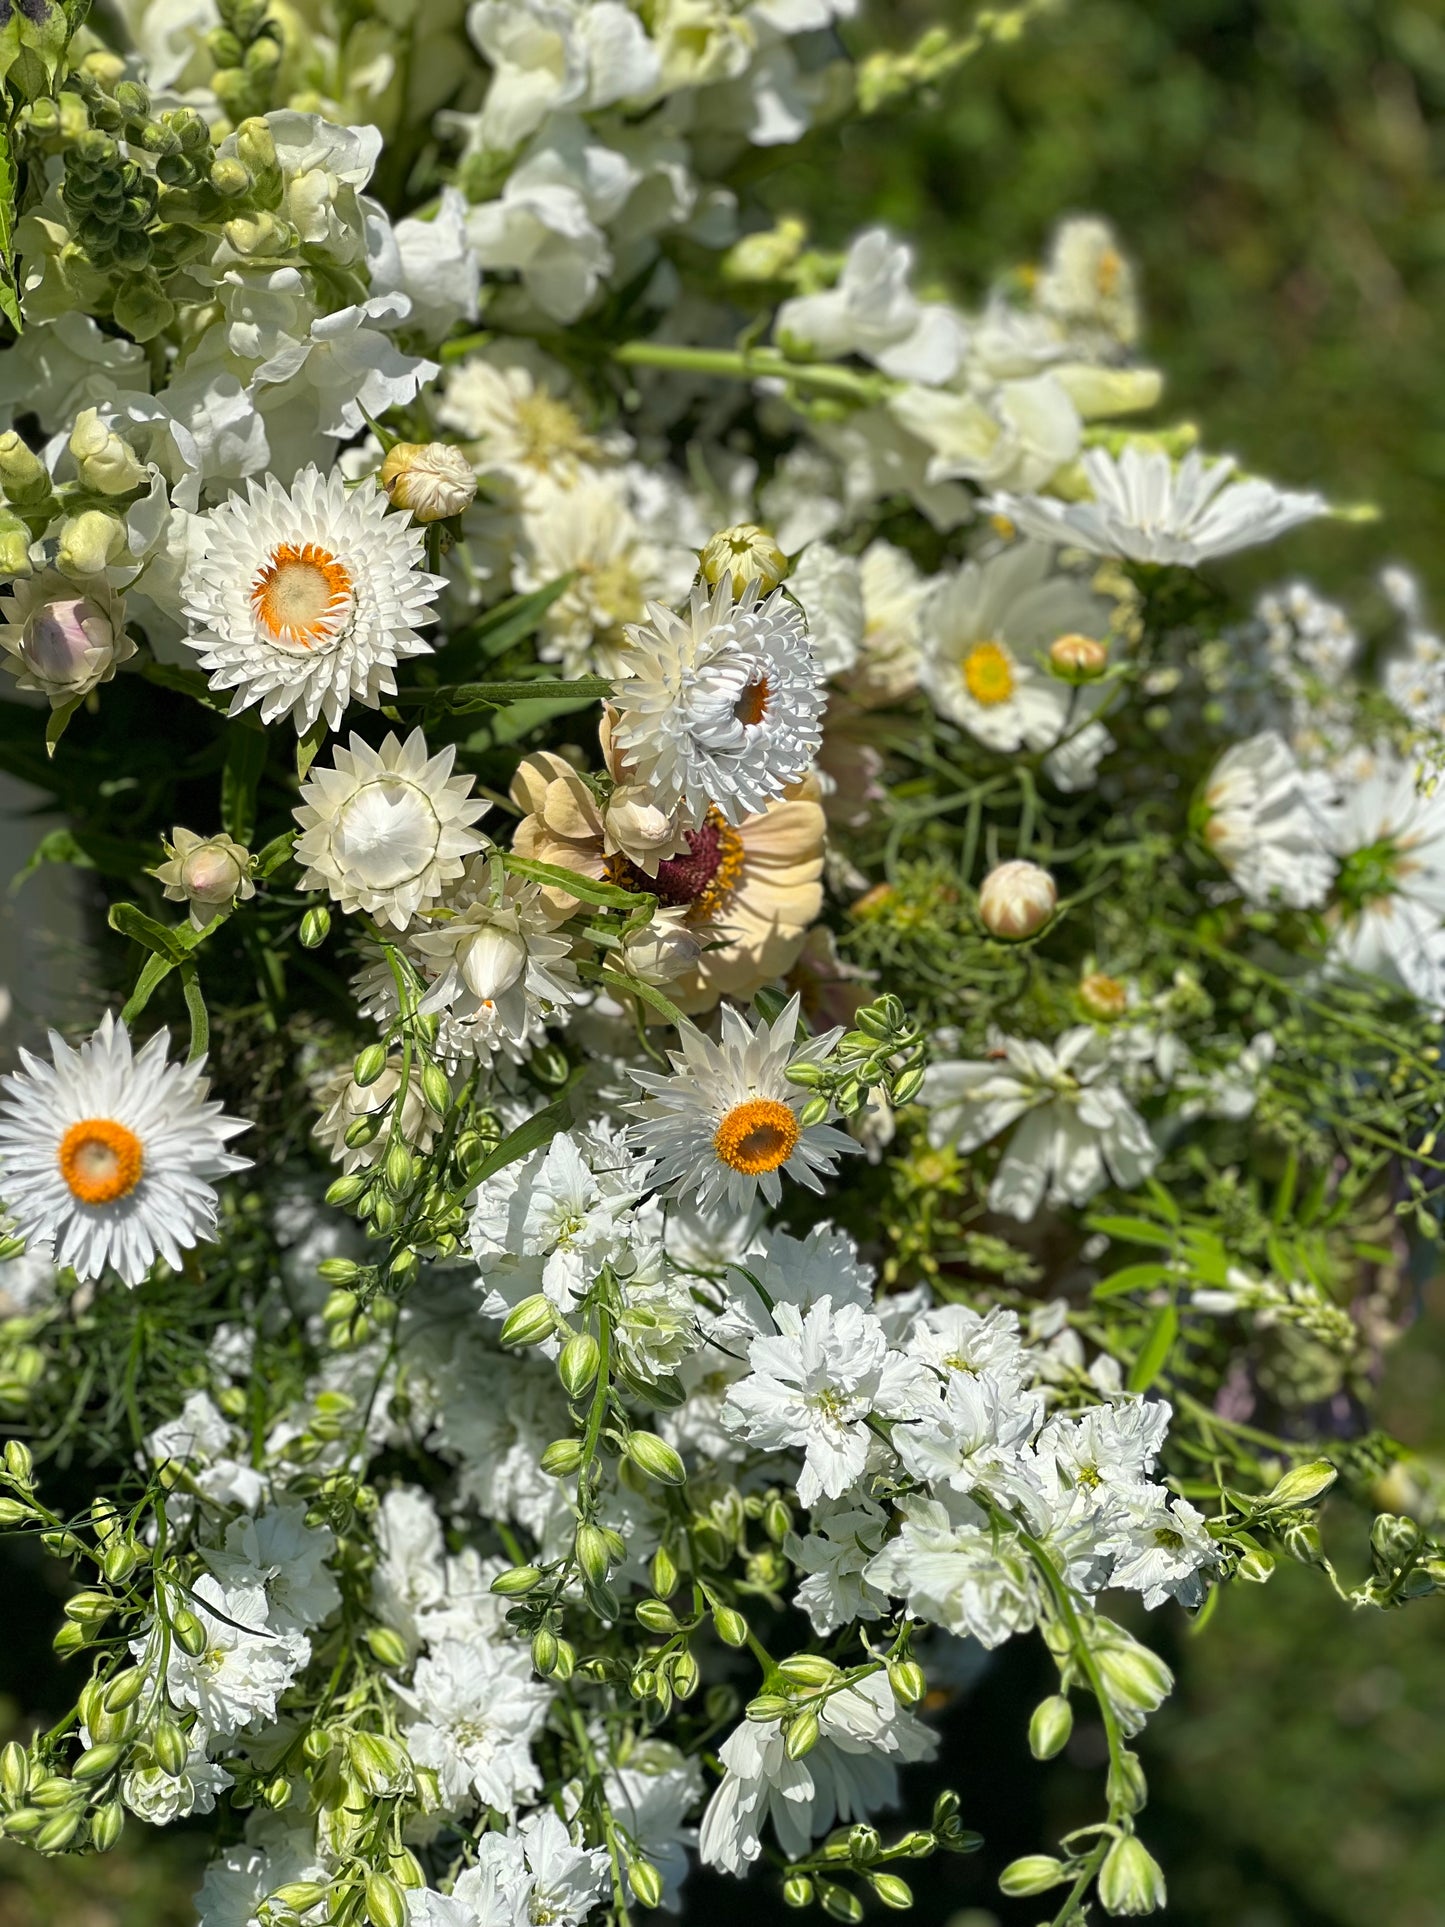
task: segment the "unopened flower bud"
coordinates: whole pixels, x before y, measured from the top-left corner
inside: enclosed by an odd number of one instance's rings
[[[1099,1875],[1098,1892],[1100,1903],[1108,1913],[1118,1916],[1141,1916],[1162,1908],[1166,1902],[1166,1888],[1163,1872],[1136,1836],[1128,1835],[1115,1841],[1106,1857]]]
[[[639,1856],[627,1862],[626,1870],[627,1882],[639,1904],[645,1909],[655,1909],[661,1904],[664,1890],[662,1878],[657,1868],[649,1861]]]
[[[379,472],[380,483],[395,507],[410,511],[416,522],[428,523],[460,515],[473,502],[477,489],[477,475],[462,450],[447,443],[432,442],[424,444],[398,443],[387,452]]]
[[[913,1893],[907,1882],[897,1875],[883,1872],[869,1875],[869,1883],[875,1895],[883,1905],[893,1910],[902,1911],[910,1909],[913,1904]]]
[[[1078,989],[1079,1001],[1087,1015],[1099,1021],[1112,1021],[1124,1015],[1128,1007],[1128,994],[1126,986],[1117,979],[1102,972],[1089,972],[1080,982]]]
[[[600,1350],[597,1340],[588,1333],[575,1333],[564,1346],[558,1361],[559,1377],[570,1398],[578,1398],[591,1385],[597,1374],[600,1362]]]
[[[405,1641],[392,1627],[377,1625],[367,1630],[367,1642],[372,1654],[380,1664],[392,1670],[398,1670],[406,1666],[410,1657]]]
[[[62,523],[57,540],[57,566],[61,574],[72,579],[101,576],[108,565],[125,547],[125,529],[119,518],[99,509],[90,509],[68,518]]]
[[[1022,1856],[1008,1865],[999,1876],[1000,1892],[1009,1897],[1028,1897],[1042,1893],[1061,1883],[1066,1878],[1064,1865],[1055,1857],[1042,1854]]]
[[[331,920],[329,909],[325,906],[314,906],[305,913],[301,921],[299,940],[303,947],[310,949],[316,948],[325,942],[330,930]]]
[[[927,1693],[927,1681],[923,1669],[916,1661],[909,1659],[894,1660],[887,1667],[887,1678],[896,1698],[902,1706],[911,1707],[921,1703]]]
[[[1095,680],[1105,672],[1108,664],[1108,650],[1104,643],[1080,634],[1068,634],[1055,640],[1049,648],[1050,671],[1059,679],[1075,685]]]
[[[76,462],[80,480],[87,487],[109,496],[126,494],[141,486],[147,471],[128,444],[103,422],[96,408],[86,408],[78,414],[69,439],[69,450]]]
[[[1029,1742],[1031,1751],[1036,1759],[1047,1760],[1057,1755],[1067,1743],[1073,1728],[1073,1716],[1069,1701],[1061,1695],[1053,1695],[1042,1700],[1032,1714],[1029,1726]]]
[[[540,1461],[541,1469],[550,1477],[565,1477],[576,1471],[580,1465],[583,1452],[582,1442],[577,1439],[560,1439],[551,1443],[542,1453]]]
[[[787,1727],[785,1741],[785,1752],[788,1759],[795,1761],[804,1757],[816,1745],[820,1735],[820,1726],[817,1714],[811,1710],[805,1710],[797,1715]]]
[[[0,487],[9,501],[19,506],[44,501],[51,493],[51,479],[45,466],[15,430],[9,430],[0,435]]]
[[[556,1327],[556,1313],[550,1301],[541,1293],[535,1293],[524,1299],[514,1308],[503,1323],[500,1336],[503,1346],[527,1346],[539,1343],[552,1336]]]
[[[980,919],[989,934],[1002,940],[1017,941],[1033,937],[1046,926],[1057,908],[1058,898],[1057,886],[1049,872],[1032,862],[1013,860],[996,866],[984,879],[979,892],[978,907]]]
[[[263,172],[278,167],[278,155],[270,125],[264,117],[256,116],[242,121],[235,131],[235,146],[237,154],[245,166],[256,172]]]
[[[138,342],[149,341],[162,332],[175,319],[175,307],[152,272],[135,275],[123,284],[114,298],[113,313],[115,321]]]
[[[627,1458],[649,1478],[666,1485],[682,1485],[687,1478],[682,1460],[674,1448],[654,1433],[646,1431],[633,1431],[628,1436],[625,1449]]]
[[[223,833],[206,839],[178,825],[166,847],[168,860],[151,872],[163,883],[166,899],[191,903],[191,923],[203,929],[217,914],[255,896],[255,886],[251,879],[252,857],[245,847]]]
[[[1328,1460],[1318,1460],[1292,1468],[1280,1479],[1267,1496],[1266,1504],[1281,1507],[1301,1507],[1311,1505],[1324,1496],[1335,1482],[1338,1475],[1335,1467]]]
[[[744,523],[723,530],[712,537],[701,552],[700,571],[705,581],[714,587],[726,577],[730,579],[733,595],[740,596],[749,582],[759,583],[759,593],[767,593],[782,581],[788,570],[788,560],[772,535],[757,525]]]

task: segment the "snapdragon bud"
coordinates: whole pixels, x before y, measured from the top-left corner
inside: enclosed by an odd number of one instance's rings
[[[732,526],[714,535],[701,552],[700,569],[705,582],[714,587],[725,577],[729,577],[734,595],[739,596],[749,582],[758,582],[760,594],[776,587],[788,572],[788,559],[771,534],[757,525],[746,523]]]
[[[1032,937],[1045,927],[1058,907],[1058,888],[1049,872],[1031,862],[1015,860],[996,866],[985,878],[980,888],[978,906],[980,919],[989,934],[1002,940],[1017,941]]]
[[[97,508],[67,518],[58,533],[57,566],[62,574],[72,577],[101,576],[110,562],[125,548],[125,528],[117,517]]]
[[[0,507],[0,576],[12,579],[27,577],[31,572],[30,549],[30,532],[24,523],[9,510]]]
[[[0,486],[11,503],[22,505],[45,500],[51,492],[51,478],[43,463],[14,429],[0,435]]]
[[[1050,671],[1060,679],[1070,683],[1079,684],[1095,680],[1105,672],[1108,662],[1108,650],[1104,643],[1080,634],[1069,634],[1054,640],[1049,651]]]
[[[471,464],[461,449],[439,441],[424,444],[398,443],[387,452],[379,472],[380,484],[396,507],[410,511],[417,523],[428,523],[456,516],[473,503],[477,490],[477,478]]]
[[[109,496],[127,494],[144,484],[146,471],[129,445],[104,422],[94,407],[80,412],[70,435],[69,449],[76,462],[80,480],[87,487]]]

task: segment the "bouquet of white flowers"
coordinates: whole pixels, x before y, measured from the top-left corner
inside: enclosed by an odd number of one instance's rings
[[[71,864],[96,921],[89,1018],[8,1075],[0,1099],[0,1402],[7,1424],[0,1520],[74,1569],[55,1645],[77,1674],[67,1716],[0,1754],[0,1825],[45,1855],[109,1850],[129,1823],[216,1816],[202,1927],[572,1927],[679,1908],[691,1857],[735,1877],[765,1858],[787,1904],[844,1921],[910,1905],[909,1866],[979,1846],[938,1761],[940,1712],[1003,1641],[1037,1633],[1058,1672],[1027,1733],[1042,1762],[1087,1718],[1108,1764],[1096,1822],[1003,1869],[1006,1895],[1046,1894],[1056,1925],[1163,1905],[1134,1738],[1172,1686],[1139,1609],[1208,1614],[1221,1589],[1299,1560],[1351,1604],[1390,1607],[1445,1586],[1430,1480],[1369,1422],[1382,1354],[1410,1312],[1410,1261],[1440,1234],[1445,808],[1426,749],[1445,720],[1445,653],[1405,579],[1387,577],[1400,634],[1368,639],[1302,584],[1237,608],[1222,559],[1342,509],[1239,472],[1182,424],[1116,425],[1158,405],[1128,264],[1101,222],[1077,218],[973,307],[916,284],[910,247],[880,226],[833,255],[755,196],[770,161],[938,84],[1019,13],[852,61],[849,0],[120,0],[87,25],[83,0],[0,3],[1,643],[15,690],[0,707],[0,763],[64,812],[34,860]],[[1378,1512],[1367,1543],[1316,1523],[1333,1486]]]

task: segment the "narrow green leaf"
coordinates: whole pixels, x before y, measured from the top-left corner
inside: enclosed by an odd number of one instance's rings
[[[596,881],[562,866],[522,858],[504,852],[503,863],[506,870],[527,880],[564,891],[582,901],[631,910],[638,909],[641,893],[630,891],[616,885]]]
[[[129,1025],[133,1023],[143,1011],[157,987],[176,966],[170,959],[153,953],[147,959],[140,973],[133,991],[121,1012],[122,1021]]]
[[[1146,1182],[1146,1189],[1152,1202],[1161,1217],[1170,1224],[1177,1226],[1183,1221],[1180,1208],[1170,1192],[1157,1179],[1151,1178]]]
[[[181,966],[182,985],[190,1020],[191,1031],[188,1062],[193,1062],[205,1056],[209,1045],[209,1017],[200,984],[197,966],[192,958]]]
[[[685,1014],[654,986],[603,968],[599,980],[611,989],[622,994],[636,996],[648,1004],[668,1021],[679,1027],[686,1025],[689,1021]]]
[[[1126,1295],[1131,1292],[1152,1289],[1170,1276],[1168,1269],[1159,1263],[1146,1263],[1125,1268],[1103,1279],[1093,1287],[1091,1296],[1097,1301]]]
[[[564,1095],[528,1119],[507,1135],[477,1170],[474,1181],[479,1184],[514,1162],[549,1144],[558,1133],[568,1127],[572,1120],[570,1100]]]
[[[172,927],[163,926],[130,902],[119,902],[111,906],[108,920],[111,928],[174,964],[185,961],[196,937],[189,925]]]
[[[226,732],[226,756],[222,781],[222,819],[226,832],[238,842],[248,845],[255,828],[256,797],[267,756],[267,741],[264,736],[233,724]]]
[[[1127,1386],[1131,1392],[1141,1393],[1149,1388],[1165,1368],[1179,1332],[1178,1308],[1172,1303],[1159,1310],[1151,1324],[1143,1346],[1128,1375]]]
[[[1123,1242],[1167,1249],[1172,1248],[1176,1241],[1173,1232],[1146,1219],[1130,1216],[1109,1216],[1090,1217],[1089,1228]]]
[[[45,742],[47,756],[53,758],[57,747],[71,720],[83,701],[84,697],[77,697],[52,709],[46,723]]]
[[[323,715],[319,717],[298,739],[296,757],[296,767],[298,778],[304,781],[327,735],[329,727]]]
[[[267,879],[292,856],[296,839],[296,831],[287,831],[268,842],[255,857],[255,875],[261,879]]]
[[[485,658],[494,658],[534,633],[548,610],[566,591],[574,579],[574,574],[568,573],[532,592],[508,598],[497,605],[452,644],[448,648],[473,647]]]
[[[18,336],[24,329],[18,294],[13,240],[15,221],[17,183],[8,129],[0,123],[0,312],[9,320]]]

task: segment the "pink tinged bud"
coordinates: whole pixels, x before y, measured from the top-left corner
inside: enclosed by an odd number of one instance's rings
[[[23,631],[21,654],[28,668],[45,684],[90,688],[114,656],[115,635],[109,618],[102,606],[87,598],[69,598],[44,603],[32,613]]]
[[[230,902],[236,895],[244,878],[242,866],[227,847],[213,843],[204,843],[192,851],[182,862],[181,882],[189,897],[202,902],[219,904]]]
[[[1030,862],[1015,860],[998,865],[985,878],[980,888],[978,906],[980,919],[989,934],[1001,940],[1016,941],[1032,937],[1046,926],[1058,906],[1057,886],[1048,871]]]

